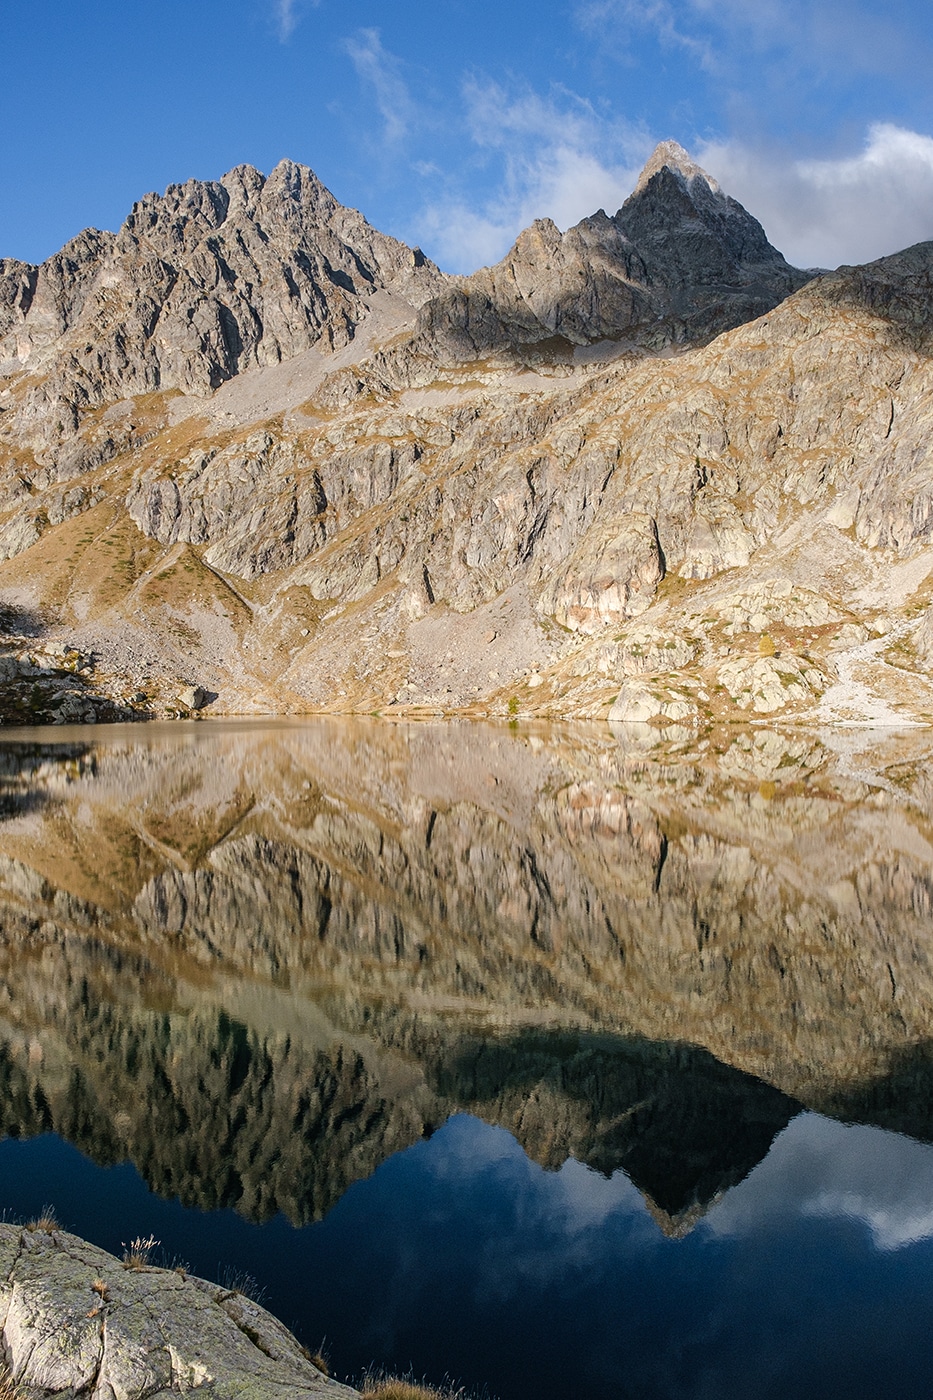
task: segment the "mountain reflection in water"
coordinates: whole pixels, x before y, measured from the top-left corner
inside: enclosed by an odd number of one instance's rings
[[[912,1311],[933,1228],[932,1149],[878,1128],[933,1141],[933,744],[921,731],[846,742],[757,731],[698,741],[611,735],[608,730],[322,721],[270,726],[185,726],[30,736],[0,745],[0,1132],[13,1140],[0,1151],[1,1206],[29,1210],[14,1183],[30,1151],[29,1191],[91,1175],[83,1196],[118,1198],[107,1165],[131,1162],[164,1205],[114,1167],[140,1218],[124,1228],[166,1238],[184,1217],[184,1255],[216,1272],[216,1261],[196,1249],[223,1218],[227,1256],[245,1252],[258,1279],[299,1246],[328,1253],[327,1288],[311,1300],[296,1261],[293,1291],[273,1294],[284,1320],[329,1332],[338,1368],[377,1361],[459,1370],[513,1400],[566,1393],[558,1376],[569,1361],[597,1395],[744,1395],[773,1314],[785,1317],[793,1278],[800,1365],[817,1338],[815,1280],[876,1319],[859,1330],[839,1321],[818,1389],[774,1363],[775,1394],[863,1394],[876,1364],[907,1393],[933,1357]],[[380,1300],[364,1307],[351,1282],[387,1230],[372,1228],[362,1256],[347,1243],[374,1200],[404,1227],[414,1259],[442,1179],[476,1208],[425,1249],[424,1278],[452,1268],[462,1288],[434,1287],[463,1321],[451,1329],[387,1255]],[[545,1304],[576,1321],[586,1354],[528,1370],[532,1313]],[[92,1201],[85,1224],[56,1200],[66,1224],[114,1246]],[[55,1176],[59,1139],[86,1153]],[[733,1320],[714,1326],[708,1300],[718,1291]],[[855,1229],[861,1241],[858,1270],[838,1239]],[[630,1311],[626,1357],[618,1352],[618,1307]],[[715,1384],[699,1338],[715,1335]],[[485,1273],[466,1239],[501,1261]],[[508,1316],[500,1328],[489,1300],[498,1295]],[[589,1296],[602,1277],[604,1305]]]

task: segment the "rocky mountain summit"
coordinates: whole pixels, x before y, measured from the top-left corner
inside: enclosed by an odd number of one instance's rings
[[[87,230],[39,268],[8,260],[0,261],[0,374],[39,379],[16,412],[28,442],[49,446],[74,434],[88,408],[154,390],[177,389],[203,394],[250,367],[280,363],[322,341],[330,350],[349,343],[377,291],[407,295],[417,305],[443,282],[442,274],[420,254],[375,231],[357,212],[343,208],[308,169],[283,160],[268,179],[248,165],[234,169],[219,182],[190,181],[139,201],[117,235]]]
[[[485,353],[545,343],[556,337],[575,345],[630,340],[633,345],[660,350],[672,343],[695,343],[764,314],[809,280],[770,245],[761,226],[674,142],[662,142],[643,171],[635,191],[612,218],[601,210],[563,234],[550,219],[536,219],[497,266],[482,270],[429,300],[420,311],[413,347],[441,363],[479,358]]]
[[[267,179],[249,167],[145,197],[116,235],[87,231],[39,268],[7,260],[0,268],[0,705],[7,721],[163,714],[383,710],[582,716],[688,726],[762,715],[900,723],[933,718],[932,374],[933,244],[922,244],[868,266],[812,277],[788,266],[754,219],[670,141],[653,154],[633,193],[614,216],[600,211],[565,233],[539,219],[497,266],[455,279],[340,205],[309,170],[284,161]]]

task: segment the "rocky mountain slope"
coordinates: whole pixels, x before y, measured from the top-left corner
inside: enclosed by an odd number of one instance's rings
[[[923,244],[869,266],[810,277],[787,266],[752,218],[670,142],[662,145],[618,214],[598,213],[564,234],[538,220],[497,267],[453,279],[338,204],[308,170],[284,162],[267,180],[246,166],[211,184],[191,183],[141,201],[117,235],[86,232],[42,267],[0,263],[0,606],[0,709],[8,720],[101,718],[155,714],[380,710],[593,716],[690,725],[756,715],[898,721],[933,717],[929,664],[933,645],[933,478],[931,472],[933,244]]]

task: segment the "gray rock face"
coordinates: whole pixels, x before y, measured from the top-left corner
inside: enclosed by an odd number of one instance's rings
[[[421,253],[375,231],[357,212],[342,207],[309,169],[284,160],[267,179],[250,166],[237,167],[218,182],[190,181],[139,201],[117,235],[88,230],[39,268],[12,261],[0,262],[0,373],[51,371],[48,380],[19,406],[19,418],[39,446],[76,429],[81,411],[124,395],[174,388],[204,394],[247,367],[277,364],[318,343],[333,349],[350,342],[375,290],[390,290],[418,305],[445,280]]]
[[[350,1400],[357,1392],[324,1377],[304,1354],[293,1336],[270,1314],[242,1294],[175,1271],[142,1265],[129,1269],[111,1255],[49,1224],[47,1229],[0,1224],[0,1318],[0,1334],[12,1380],[28,1397],[87,1395],[96,1400],[151,1400],[192,1392],[219,1400],[283,1400],[287,1397],[322,1397]]]
[[[600,211],[562,234],[551,220],[539,219],[521,235],[503,261],[464,280],[422,306],[412,351],[433,358],[461,360],[560,337],[574,345],[636,338],[640,344],[660,348],[666,343],[702,341],[766,312],[808,280],[808,276],[789,266],[767,239],[761,225],[673,142],[664,142],[653,154],[635,191],[613,218]]]
[[[636,615],[649,607],[658,585],[665,575],[655,519],[633,511],[622,519],[591,529],[541,595],[539,608],[572,631],[588,633],[600,631],[608,624]]]

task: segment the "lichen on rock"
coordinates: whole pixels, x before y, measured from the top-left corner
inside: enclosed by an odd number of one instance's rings
[[[145,1266],[129,1269],[115,1257],[63,1231],[49,1219],[38,1228],[0,1224],[0,1334],[11,1379],[25,1400],[87,1394],[97,1400],[144,1400],[194,1393],[222,1400],[281,1400],[285,1397],[352,1399],[358,1392],[323,1376],[285,1327],[251,1299],[178,1270]]]

